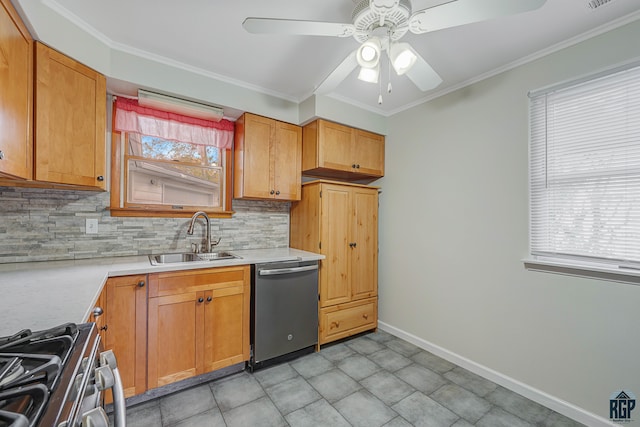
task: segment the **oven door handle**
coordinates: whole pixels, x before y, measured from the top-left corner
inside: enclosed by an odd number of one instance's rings
[[[112,370],[114,378],[114,383],[112,388],[114,411],[114,427],[126,427],[126,413],[124,391],[123,386],[117,364],[116,358],[112,350],[108,350],[100,353],[100,361],[101,365],[108,365]]]
[[[289,274],[308,271],[317,270],[318,268],[317,264],[313,265],[288,268],[265,269],[259,270],[259,275],[262,276],[276,275]]]

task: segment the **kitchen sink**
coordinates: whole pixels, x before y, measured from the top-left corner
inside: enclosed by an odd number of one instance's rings
[[[226,251],[217,251],[219,252],[201,253],[175,253],[169,254],[149,255],[149,258],[152,265],[162,265],[172,263],[197,262],[205,262],[219,260],[238,258],[238,256]]]

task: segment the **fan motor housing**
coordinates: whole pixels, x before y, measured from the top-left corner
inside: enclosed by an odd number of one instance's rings
[[[369,0],[361,0],[355,7],[352,16],[353,23],[356,31],[353,36],[358,42],[362,43],[369,39],[373,30],[380,27],[380,15],[371,9],[369,5]],[[411,14],[411,5],[409,0],[400,0],[398,6],[392,11],[384,15],[384,27],[388,28],[391,41],[396,41],[406,34],[409,28],[408,24],[408,20]]]

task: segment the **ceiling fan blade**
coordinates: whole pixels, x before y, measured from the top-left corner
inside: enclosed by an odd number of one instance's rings
[[[442,83],[442,79],[430,65],[413,49],[411,49],[416,56],[416,61],[414,64],[405,74],[420,90],[424,92],[433,89]]]
[[[334,90],[357,66],[356,51],[353,51],[324,79],[313,93],[320,95],[326,94]]]
[[[508,15],[520,13],[533,10],[542,6],[547,0],[456,0],[413,13],[409,19],[409,28],[411,32],[418,34],[495,18]]]
[[[353,35],[356,27],[352,24],[334,23],[326,22],[282,19],[262,18],[258,18],[248,17],[242,24],[245,30],[251,33],[258,34],[302,35],[323,36],[346,37]]]

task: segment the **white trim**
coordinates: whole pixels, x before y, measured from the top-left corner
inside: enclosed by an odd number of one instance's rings
[[[308,98],[309,94],[302,98],[287,95],[252,84],[218,74],[155,54],[121,43],[112,40],[63,6],[55,0],[42,0],[44,4],[52,10],[73,23],[112,49],[181,69],[243,88],[279,98],[290,102],[299,103]],[[436,92],[392,110],[386,111],[370,106],[366,110],[388,117],[443,96],[450,93],[533,61],[584,41],[640,19],[640,10],[622,17],[566,40],[482,74],[476,76],[452,86]],[[331,97],[359,108],[364,108],[361,104],[340,96]]]
[[[385,113],[385,116],[391,116],[413,107],[430,101],[455,91],[471,85],[534,61],[597,36],[613,30],[622,26],[640,19],[640,10],[617,19],[571,38],[543,49],[532,54],[521,58],[497,68],[476,76],[452,86],[426,96],[402,107]]]
[[[528,270],[580,277],[596,279],[632,285],[640,285],[640,270],[637,266],[599,263],[591,263],[583,261],[577,261],[561,258],[556,258],[533,255],[522,260],[524,265]]]
[[[525,397],[585,425],[592,427],[609,427],[617,425],[608,420],[570,403],[535,388],[448,350],[384,322],[378,320],[378,327],[382,330],[409,342],[444,359]]]
[[[118,51],[176,68],[236,86],[279,98],[290,102],[299,103],[299,99],[295,97],[287,95],[255,85],[236,79],[222,75],[159,55],[118,42],[113,40],[61,5],[55,0],[42,0],[45,5],[58,14],[76,25],[84,31],[93,36],[112,50]]]

